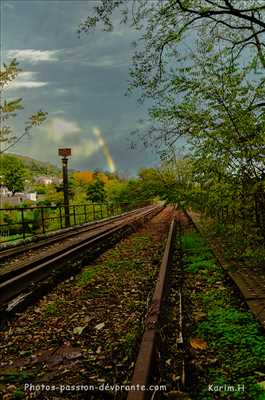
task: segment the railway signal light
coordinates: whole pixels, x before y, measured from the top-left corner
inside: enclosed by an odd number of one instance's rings
[[[71,148],[59,148],[58,151],[58,155],[62,157],[62,162],[63,182],[64,200],[65,220],[65,227],[69,227],[70,225],[69,201],[69,195],[68,174],[68,156],[71,156]]]

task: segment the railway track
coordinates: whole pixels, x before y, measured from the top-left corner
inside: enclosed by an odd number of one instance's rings
[[[53,275],[67,263],[72,263],[83,257],[89,252],[91,248],[99,245],[103,242],[109,242],[112,238],[140,221],[144,221],[159,212],[163,208],[159,206],[150,206],[134,211],[110,220],[90,225],[84,230],[74,232],[75,240],[66,243],[59,246],[53,246],[50,250],[46,249],[45,254],[43,252],[32,258],[16,263],[9,268],[0,270],[0,309],[6,309],[9,311],[15,306],[33,293],[38,286],[38,283]],[[60,235],[59,240],[69,238],[69,231],[64,235]],[[47,242],[43,242],[38,249],[47,246]],[[12,255],[18,255],[21,249],[18,249],[18,253],[13,252]],[[51,242],[54,244],[55,237]]]
[[[0,247],[0,266],[6,263],[11,258],[19,256],[24,253],[29,251],[41,249],[41,248],[52,244],[57,243],[62,240],[76,236],[94,229],[98,227],[102,227],[107,225],[111,222],[118,221],[122,219],[127,216],[135,214],[141,210],[141,208],[140,209],[129,211],[113,217],[106,218],[88,223],[81,227],[76,227],[64,229],[64,230],[54,234],[49,238],[41,236],[37,238],[39,240],[34,243],[28,243],[20,245],[14,246],[10,248]],[[142,209],[147,209],[144,206]]]
[[[182,261],[181,238],[181,229],[180,224],[176,219],[174,211],[172,218],[165,248],[153,296],[145,321],[145,330],[141,342],[137,358],[135,364],[133,376],[131,382],[132,389],[128,395],[127,400],[167,399],[168,392],[174,393],[174,399],[190,399],[185,393],[187,371],[185,345],[185,335],[183,331],[183,311],[182,288]],[[169,372],[172,371],[177,378],[172,387],[167,387]],[[172,323],[172,319],[174,320],[171,332],[166,332],[168,324]],[[172,350],[171,346],[172,342],[174,349],[174,359],[170,358]]]
[[[128,394],[127,400],[165,400],[171,398],[177,400],[190,400],[197,397],[197,384],[201,385],[202,379],[212,379],[207,376],[208,367],[218,369],[217,360],[208,346],[207,342],[196,336],[194,328],[200,321],[205,321],[208,313],[200,311],[201,304],[191,299],[193,291],[200,292],[200,274],[198,278],[199,287],[197,287],[196,277],[192,277],[192,282],[186,281],[189,274],[184,268],[185,262],[182,247],[182,238],[187,234],[195,232],[202,238],[201,234],[189,213],[177,211],[172,219],[161,265],[152,300],[145,319],[145,328],[135,363],[133,376],[130,383],[131,389]],[[247,269],[240,268],[236,271],[231,271],[222,264],[213,248],[204,252],[211,251],[212,256],[219,264],[219,269],[223,269],[227,275],[223,282],[227,282],[227,288],[234,297],[241,297],[237,290],[236,285],[240,290],[246,303],[263,327],[265,326],[264,309],[264,291]],[[218,292],[218,286],[225,290],[223,284],[218,281],[220,274],[216,280],[216,289],[207,283],[207,289],[209,293]],[[209,280],[214,279],[214,272],[204,270]],[[220,340],[225,340],[227,333],[223,332]],[[248,392],[248,397],[243,393],[241,398],[252,398]],[[241,307],[243,300],[239,306],[237,312],[242,312]],[[236,351],[240,354],[240,344],[237,342],[238,347]],[[249,311],[245,307],[245,315],[249,316]],[[201,261],[202,269],[206,261]],[[203,384],[206,388],[210,381]],[[205,376],[201,379],[202,370]],[[260,279],[264,278],[262,272]],[[194,397],[189,397],[191,392]],[[204,390],[201,386],[199,390]]]
[[[96,400],[102,399],[153,400],[173,399],[178,400],[189,400],[203,397],[201,393],[211,380],[208,368],[221,368],[222,361],[207,344],[194,330],[196,325],[207,318],[207,311],[200,309],[202,303],[194,301],[193,293],[201,294],[206,288],[211,292],[217,292],[219,286],[228,293],[233,291],[229,285],[225,288],[225,279],[221,280],[218,272],[215,285],[209,284],[207,279],[213,279],[214,274],[204,269],[193,272],[188,269],[187,259],[196,253],[196,246],[187,247],[185,240],[186,236],[196,234],[192,220],[185,213],[168,208],[164,222],[163,239],[168,234],[163,254],[159,251],[159,260],[155,267],[161,262],[155,284],[145,288],[145,298],[149,299],[149,294],[154,293],[141,312],[141,317],[132,316],[140,303],[140,297],[134,295],[141,281],[136,277],[136,286],[128,290],[127,281],[122,299],[111,290],[115,287],[105,271],[103,279],[95,280],[83,290],[74,288],[73,293],[68,297],[68,287],[54,294],[53,299],[64,299],[65,306],[69,308],[65,316],[78,314],[78,323],[85,333],[78,336],[85,349],[92,348],[92,343],[96,342],[94,352],[81,354],[81,350],[74,340],[72,351],[78,352],[79,368],[85,371],[84,380],[88,382],[98,376],[100,382],[111,383],[110,377],[116,382],[123,382],[120,376],[125,377],[131,388],[128,393],[108,389],[97,392],[92,391],[86,395],[81,394],[76,397],[81,400],[86,398]],[[128,362],[124,359],[120,359],[122,371],[129,371],[128,375],[114,368],[118,363],[116,357],[124,352],[117,353],[113,360],[108,345],[120,345],[126,335],[127,330],[121,332],[125,335],[119,336],[117,327],[111,320],[130,321],[131,316],[136,319],[128,332],[134,332],[134,326],[139,325],[137,344],[133,345],[138,354],[133,353]],[[96,231],[100,241],[126,222],[120,223],[105,231],[106,227]],[[82,306],[76,310],[67,304],[75,303],[79,294],[80,298],[92,291],[81,304],[89,303],[84,312]],[[119,250],[113,260],[107,259],[111,268],[117,269],[117,274],[113,282],[119,279]],[[139,212],[143,219],[150,217],[160,209],[151,209]],[[94,287],[99,288],[100,284],[105,285],[105,279],[107,285],[101,288],[103,297],[97,297],[93,291]],[[89,322],[91,317],[97,318],[96,307],[100,310],[98,319],[93,320],[89,326],[83,326],[82,318]],[[34,320],[42,312],[38,309],[30,314],[29,321]],[[126,315],[126,303],[131,300],[128,294],[129,292],[135,300],[130,303],[130,311]],[[46,372],[52,374],[54,370],[48,365],[48,358],[44,360]],[[73,398],[66,389],[58,397]],[[18,338],[24,328],[23,318],[18,329]],[[137,252],[135,256],[127,261],[139,263]],[[51,350],[59,353],[60,349],[53,345],[46,352]],[[136,216],[132,216],[125,221],[130,225]],[[207,338],[211,344],[212,331]],[[238,343],[235,351],[239,352],[240,343]],[[144,329],[141,328],[144,314]],[[241,397],[251,400],[255,397]],[[70,260],[76,258],[72,253]],[[110,329],[114,335],[109,336]],[[82,252],[78,247],[77,254]],[[38,338],[38,330],[34,334]],[[108,372],[113,370],[113,376]],[[89,237],[92,241],[97,238]],[[105,365],[100,366],[101,360]],[[197,392],[198,385],[201,392]],[[169,219],[171,224],[168,230]],[[257,365],[255,370],[261,368]],[[127,249],[124,254],[129,254]],[[73,284],[68,282],[69,287]],[[59,375],[56,379],[61,380]],[[62,370],[64,365],[62,360]]]

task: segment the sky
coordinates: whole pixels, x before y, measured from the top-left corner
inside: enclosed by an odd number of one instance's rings
[[[148,121],[147,106],[137,103],[137,94],[129,97],[125,95],[129,79],[129,68],[133,51],[132,43],[140,35],[128,26],[116,24],[113,32],[104,32],[98,31],[78,38],[77,31],[79,25],[89,14],[95,2],[91,0],[1,0],[1,65],[16,57],[22,71],[9,86],[5,96],[9,99],[22,97],[24,108],[16,118],[14,125],[17,135],[21,132],[28,117],[40,109],[49,113],[47,121],[40,127],[33,130],[31,136],[11,149],[13,153],[24,155],[59,165],[58,147],[72,147],[72,154],[69,164],[70,168],[80,170],[91,170],[97,169],[120,172],[126,175],[135,175],[139,168],[158,165],[158,157],[150,150],[145,149],[140,140],[135,150],[130,149],[131,138],[130,132],[140,127],[139,120]]]

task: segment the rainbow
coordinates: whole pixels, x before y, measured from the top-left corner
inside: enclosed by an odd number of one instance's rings
[[[116,171],[116,167],[114,161],[112,157],[107,143],[102,134],[101,130],[97,127],[95,127],[94,129],[93,127],[93,132],[97,139],[99,147],[102,148],[104,155],[108,164],[108,165],[110,172],[114,173]]]

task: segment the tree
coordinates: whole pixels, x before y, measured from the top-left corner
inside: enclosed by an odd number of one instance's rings
[[[68,195],[70,200],[73,200],[77,187],[76,189],[76,182],[72,175],[70,176],[68,180]],[[55,189],[57,193],[63,194],[64,192],[64,185],[62,182],[61,184],[55,185],[54,186]],[[53,185],[48,185],[51,186]]]
[[[221,42],[232,51],[233,57],[237,57],[248,48],[255,48],[255,54],[265,68],[264,46],[263,42],[265,30],[265,6],[263,0],[159,0],[155,2],[147,2],[143,0],[135,0],[131,2],[124,0],[101,0],[99,4],[94,7],[94,14],[89,16],[80,24],[78,34],[86,33],[94,29],[98,25],[103,25],[103,30],[110,31],[114,28],[112,20],[115,11],[119,10],[122,16],[121,22],[125,23],[129,20],[132,27],[142,31],[142,41],[145,45],[140,51],[135,53],[135,67],[133,71],[133,76],[141,71],[143,79],[141,83],[142,87],[147,84],[145,78],[149,75],[149,81],[155,84],[157,78],[161,78],[165,71],[165,66],[168,62],[168,57],[177,59],[184,50],[187,36],[195,41],[204,31],[213,41]]]
[[[183,206],[188,204],[191,189],[193,185],[192,178],[192,163],[190,159],[187,158],[183,159],[164,160],[159,168],[149,168],[141,170],[139,174],[141,186],[141,194],[147,199],[159,198],[167,203],[173,204],[178,203],[179,206]]]
[[[106,194],[104,182],[103,182],[98,178],[96,178],[96,180],[90,184],[89,185],[87,189],[87,196],[88,200],[89,200],[96,203],[100,203],[104,202],[106,198]]]
[[[187,159],[180,159],[173,161],[164,161],[159,168],[151,168],[141,169],[137,178],[122,181],[114,180],[109,181],[106,185],[107,197],[109,202],[121,204],[123,203],[131,208],[140,206],[154,200],[163,200],[168,203],[178,203],[183,206],[188,200],[188,196],[192,186],[191,161]]]
[[[111,203],[117,204],[121,203],[123,196],[127,189],[127,183],[129,183],[125,180],[111,179],[105,185],[107,200]]]
[[[13,196],[17,192],[23,191],[25,183],[25,179],[27,178],[27,172],[22,161],[12,156],[6,155],[2,157],[1,163],[0,176],[1,174],[3,184],[11,191]]]
[[[227,49],[227,59],[229,64],[237,61],[242,70],[247,63],[253,74],[265,68],[264,42],[265,32],[265,5],[263,1],[239,0],[167,0],[152,2],[137,0],[130,2],[123,0],[102,0],[94,9],[94,14],[89,16],[80,24],[79,33],[88,33],[99,25],[105,30],[113,30],[112,20],[115,10],[120,10],[123,23],[129,21],[133,27],[139,30],[142,34],[132,60],[131,73],[131,81],[128,91],[137,90],[141,91],[140,101],[149,98],[156,106],[161,104],[173,92],[175,96],[173,104],[181,101],[181,94],[176,98],[175,81],[176,77],[186,69],[192,72],[197,69],[192,56],[198,52],[197,41],[208,43],[205,47],[205,62],[210,52],[222,49]],[[151,109],[150,129],[144,134],[144,142],[148,145],[155,145],[160,150],[162,144],[169,148],[180,135],[178,126],[171,124],[163,125],[163,131],[161,136],[161,126],[152,124],[154,114]],[[257,85],[264,86],[264,77],[256,75]],[[265,107],[264,98],[254,103],[254,107]]]
[[[93,172],[89,171],[78,171],[73,173],[73,177],[78,183],[78,184],[82,185],[86,185],[92,182],[93,180]]]
[[[243,229],[246,223],[257,226],[260,230],[265,233],[265,218],[264,207],[265,203],[264,186],[265,168],[264,157],[265,141],[264,137],[265,121],[264,109],[260,105],[265,96],[264,78],[254,80],[251,66],[247,66],[243,69],[235,61],[231,61],[228,49],[214,50],[203,50],[209,44],[205,42],[191,58],[192,67],[183,68],[178,75],[172,76],[172,87],[166,98],[161,99],[160,104],[152,109],[153,118],[159,122],[163,136],[163,125],[167,129],[177,127],[178,132],[173,136],[172,141],[176,140],[180,136],[185,136],[193,150],[194,168],[194,178],[201,186],[203,197],[199,202],[207,212],[219,217],[223,212],[225,207],[233,208],[233,215],[237,215],[237,222],[241,224]]]
[[[3,99],[4,91],[6,86],[15,79],[21,70],[18,66],[18,63],[14,58],[8,65],[4,64],[0,71],[0,154],[4,153],[19,142],[24,137],[29,134],[32,129],[45,121],[47,113],[40,110],[36,113],[31,116],[26,122],[25,127],[23,132],[18,135],[15,134],[8,123],[9,119],[16,117],[18,111],[23,109],[22,98],[11,100],[7,100]],[[4,148],[1,146],[4,145]]]
[[[141,38],[134,54],[131,70],[131,82],[128,91],[141,90],[140,100],[151,99],[153,106],[149,109],[152,125],[144,137],[146,144],[154,143],[168,155],[175,146],[178,139],[183,137],[187,140],[192,151],[195,193],[200,189],[207,207],[218,212],[232,204],[233,212],[237,213],[242,222],[241,226],[246,226],[246,222],[255,221],[265,237],[265,172],[264,157],[265,143],[264,139],[265,121],[265,81],[264,77],[265,59],[265,6],[264,1],[237,0],[167,0],[152,2],[137,0],[130,3],[124,0],[102,0],[95,8],[95,14],[87,18],[80,26],[80,33],[89,31],[102,23],[105,30],[112,30],[112,18],[114,11],[120,9],[124,22],[130,20],[132,26],[142,32]],[[168,194],[176,193],[173,179],[172,184]],[[128,4],[132,4],[130,13]],[[251,211],[255,211],[255,220]]]

